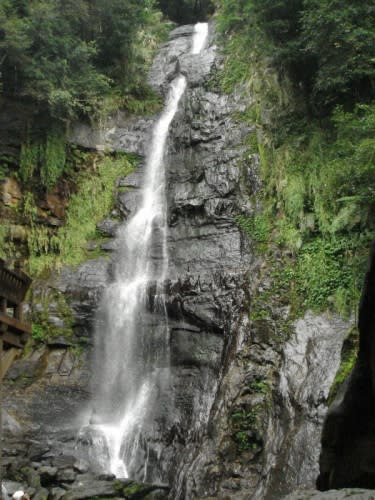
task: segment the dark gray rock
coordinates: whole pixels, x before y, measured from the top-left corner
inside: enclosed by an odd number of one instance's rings
[[[47,486],[54,482],[55,479],[57,475],[58,470],[57,467],[45,466],[43,466],[38,469],[38,472],[42,486]]]
[[[100,245],[100,249],[103,251],[111,253],[112,252],[114,252],[118,250],[118,246],[115,240],[111,239],[113,240],[109,240],[104,243]]]
[[[117,230],[119,226],[119,221],[107,218],[100,222],[96,225],[97,229],[105,236],[111,237],[115,237],[116,235]]]
[[[63,336],[60,336],[56,337],[49,337],[47,340],[47,344],[49,347],[60,348],[67,348],[71,346],[72,344],[71,340],[69,340]]]
[[[22,433],[22,427],[15,418],[14,418],[10,415],[4,410],[3,409],[1,413],[2,423],[2,428],[3,432],[9,435],[13,435],[14,436]]]
[[[20,377],[25,378],[31,378],[35,375],[35,371],[37,368],[37,362],[33,361],[26,360],[22,360],[17,363],[11,366],[7,373],[7,379],[13,381],[19,379]]]
[[[105,141],[111,149],[118,151],[129,152],[144,156],[147,150],[148,141],[144,140],[150,132],[152,128],[154,120],[152,119],[138,119],[138,120],[122,123],[121,122],[115,127],[106,131],[105,137]]]
[[[77,472],[75,472],[73,468],[65,468],[58,470],[57,477],[57,481],[62,484],[67,483],[73,483],[75,480],[77,476]]]
[[[212,46],[207,49],[202,51],[198,59],[196,55],[186,54],[182,55],[179,59],[179,70],[183,75],[187,77],[188,81],[191,86],[195,86],[202,85],[211,73],[212,67],[216,57],[216,47]]]
[[[38,440],[33,439],[35,440],[30,440],[28,450],[28,455],[31,460],[37,461],[47,453],[51,450],[50,445],[46,443],[42,443]]]
[[[72,485],[68,492],[66,492],[62,498],[64,500],[76,500],[91,499],[97,497],[113,497],[116,492],[112,482],[101,480],[97,480],[90,475],[86,477],[80,476],[76,483]]]
[[[182,329],[173,328],[171,331],[171,344],[172,356],[171,363],[176,366],[206,366],[218,371],[220,364],[223,346],[223,338],[216,335],[208,334],[203,331],[198,333],[190,331],[187,329]]]
[[[162,47],[157,56],[156,56],[148,76],[148,82],[154,89],[162,93],[165,93],[169,82],[179,73],[179,58],[189,50],[191,46],[191,37],[194,28],[192,26],[181,30],[178,28],[171,33],[171,39]]]
[[[53,457],[53,465],[59,469],[63,469],[68,468],[73,469],[75,465],[77,460],[75,456],[73,455],[62,455],[58,456]]]
[[[37,491],[33,496],[33,500],[48,500],[49,495],[49,491],[47,489],[43,488],[42,488],[38,490]]]
[[[123,188],[141,188],[143,180],[144,174],[143,169],[141,164],[137,169],[125,177],[119,179],[118,182],[118,187]]]
[[[62,269],[58,282],[56,285],[61,292],[65,294],[69,299],[74,319],[73,331],[79,337],[90,337],[93,325],[94,312],[97,308],[103,288],[105,287],[108,281],[110,262],[104,258],[91,260],[83,264],[76,269],[66,268]]]
[[[64,495],[67,492],[63,488],[57,487],[51,489],[49,495],[48,500],[61,500]]]
[[[115,115],[117,116],[110,117],[103,123],[95,128],[83,123],[75,123],[72,127],[70,133],[70,141],[82,147],[94,150],[103,151],[112,151],[114,150],[133,153],[140,155],[145,155],[145,143],[144,138],[149,132],[153,124],[153,119],[129,119],[120,112]]]
[[[81,458],[74,463],[74,469],[81,474],[86,473],[89,471],[89,463],[85,460]]]
[[[25,467],[21,469],[21,472],[26,481],[28,486],[37,490],[40,489],[41,485],[41,479],[40,481],[39,470],[38,472],[32,467]]]
[[[120,192],[118,195],[118,206],[121,214],[125,219],[132,215],[134,215],[136,211],[140,206],[142,193],[136,189],[131,189],[125,192]]]
[[[295,492],[283,498],[283,500],[343,500],[349,498],[355,500],[375,500],[375,491],[362,489],[350,488],[351,489],[333,490],[323,492],[319,492],[315,490],[303,490]]]

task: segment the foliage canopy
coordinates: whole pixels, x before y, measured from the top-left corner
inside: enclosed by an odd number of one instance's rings
[[[286,71],[298,90],[303,89],[312,112],[319,115],[324,114],[337,104],[352,105],[358,101],[367,101],[375,97],[375,3],[356,0],[217,0],[220,10],[219,22],[221,31],[229,35],[235,33],[244,35],[250,45],[259,43],[259,32],[263,34],[262,41],[262,50],[270,56],[281,74]]]
[[[105,95],[114,87],[119,87],[124,95],[138,87],[138,93],[142,93],[145,66],[143,44],[147,34],[149,44],[150,32],[157,37],[163,29],[152,0],[56,0],[0,0],[0,82],[3,96],[22,98],[37,104],[38,109],[62,120],[68,120],[80,116],[95,113]]]
[[[158,0],[158,5],[162,12],[175,22],[179,24],[184,24],[193,23],[206,20],[208,16],[212,14],[214,10],[214,6],[212,0]]]

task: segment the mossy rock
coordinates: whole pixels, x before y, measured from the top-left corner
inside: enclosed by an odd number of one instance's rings
[[[153,485],[141,483],[134,481],[115,481],[114,487],[117,493],[123,495],[124,498],[128,500],[138,500],[156,498],[160,500],[167,499],[168,495],[169,488],[167,486],[157,485]]]
[[[359,347],[359,333],[357,328],[353,326],[349,331],[347,336],[344,341],[341,353],[341,363],[331,387],[328,398],[328,403],[331,404],[337,395],[340,388],[347,379],[351,373],[357,360],[357,356]]]

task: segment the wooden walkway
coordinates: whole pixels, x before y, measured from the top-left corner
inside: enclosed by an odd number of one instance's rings
[[[23,321],[23,301],[32,281],[30,277],[23,272],[16,266],[14,270],[10,270],[0,258],[0,359],[0,382],[9,368],[26,343],[31,332],[31,326]]]

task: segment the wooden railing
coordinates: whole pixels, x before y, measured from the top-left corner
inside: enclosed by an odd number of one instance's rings
[[[10,270],[6,265],[4,260],[0,259],[0,353],[1,357],[0,376],[1,381],[14,359],[27,342],[28,337],[31,333],[31,326],[23,321],[23,301],[32,281],[30,277],[23,272],[16,265],[14,270]]]
[[[32,280],[28,275],[21,271],[18,265],[16,265],[14,271],[7,268],[3,259],[0,259],[0,297],[6,298],[9,303],[14,305],[21,304],[24,299]]]

